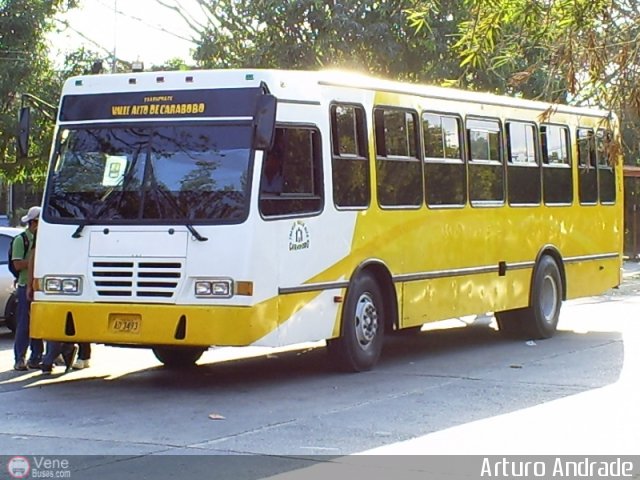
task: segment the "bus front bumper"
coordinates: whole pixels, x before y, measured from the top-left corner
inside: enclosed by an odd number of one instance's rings
[[[31,306],[30,335],[34,338],[70,342],[85,342],[128,345],[159,345],[210,346],[214,345],[237,346],[251,345],[278,327],[276,306],[268,302],[249,307],[231,306],[156,305],[152,304],[138,305],[99,303],[76,303],[35,301]]]

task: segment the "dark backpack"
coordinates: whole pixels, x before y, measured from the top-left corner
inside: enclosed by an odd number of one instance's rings
[[[16,238],[21,237],[23,242],[24,247],[24,251],[25,259],[29,248],[29,240],[25,232],[22,232],[14,238],[10,244],[8,254],[8,267],[10,271],[13,275],[16,280],[20,274],[15,268],[12,257],[13,243],[16,239]]]

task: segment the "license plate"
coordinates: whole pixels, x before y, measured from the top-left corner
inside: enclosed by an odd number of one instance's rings
[[[137,314],[109,314],[109,330],[118,333],[133,333],[135,334],[140,333],[141,323],[141,315]]]

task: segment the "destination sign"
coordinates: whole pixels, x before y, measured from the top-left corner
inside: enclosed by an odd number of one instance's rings
[[[214,89],[152,92],[129,92],[77,95],[65,95],[62,100],[62,105],[59,115],[59,120],[64,122],[75,121],[143,118],[142,119],[162,118],[237,117],[254,117],[258,99],[263,91],[259,88],[220,88]]]

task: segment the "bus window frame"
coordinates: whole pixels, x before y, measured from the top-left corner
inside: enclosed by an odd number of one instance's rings
[[[528,120],[522,120],[514,118],[508,118],[503,121],[504,127],[505,158],[506,180],[506,190],[507,202],[510,207],[537,207],[543,205],[543,192],[542,163],[542,154],[540,134],[540,130],[536,122]],[[536,169],[538,173],[539,195],[538,201],[533,203],[521,202],[512,202],[510,194],[510,185],[509,168],[521,168]],[[511,159],[510,136],[508,130],[510,124],[518,124],[533,127],[534,162],[513,162]]]
[[[421,125],[420,115],[416,109],[394,105],[380,104],[374,104],[372,110],[372,127],[374,139],[374,152],[375,162],[374,166],[375,174],[375,179],[376,199],[378,207],[383,210],[420,210],[425,205],[424,176],[424,165],[422,152],[423,148],[422,144]],[[378,189],[378,160],[394,162],[416,162],[420,164],[421,184],[421,200],[414,205],[385,205],[381,204]],[[376,115],[377,111],[381,111],[383,115],[385,110],[397,111],[412,114],[414,121],[414,139],[416,152],[416,157],[397,155],[387,155],[386,146],[386,140],[385,142],[384,155],[380,155],[378,147],[381,140],[385,140],[385,136],[381,139],[378,132],[378,126],[376,120]]]
[[[616,189],[617,187],[617,181],[615,173],[615,168],[611,165],[611,161],[608,154],[606,163],[601,164],[598,146],[598,142],[599,134],[602,133],[602,140],[604,148],[606,149],[606,138],[609,137],[609,142],[612,142],[614,137],[613,132],[610,128],[597,127],[594,134],[595,138],[596,167],[598,171],[598,201],[600,205],[608,206],[615,205],[618,197]],[[602,201],[602,190],[601,186],[602,178],[599,172],[603,170],[610,172],[613,176],[613,192],[615,197],[613,201]]]
[[[338,210],[352,211],[369,210],[372,200],[372,186],[371,161],[368,137],[368,132],[367,111],[363,104],[355,102],[343,102],[336,100],[332,100],[329,105],[330,154],[331,182],[331,195],[334,207]],[[367,180],[368,196],[366,205],[348,206],[337,205],[334,197],[335,188],[333,180],[334,171],[333,160],[345,160],[351,159],[365,162],[368,176]],[[350,154],[342,155],[334,150],[337,145],[337,141],[335,128],[334,121],[334,108],[338,106],[352,107],[355,109],[360,109],[362,114],[362,123],[360,132],[356,131],[356,135],[362,135],[363,138],[358,138],[358,149],[362,150],[363,156]]]
[[[469,185],[467,148],[465,130],[465,121],[461,114],[449,111],[423,110],[419,113],[420,127],[420,134],[422,141],[421,151],[423,159],[423,189],[424,203],[428,209],[461,209],[466,208],[469,204]],[[463,186],[465,194],[465,201],[462,203],[437,205],[428,203],[428,193],[426,183],[426,170],[427,164],[449,164],[458,165],[462,164],[464,168],[465,181]],[[433,157],[427,157],[425,150],[426,146],[426,140],[424,132],[424,121],[423,116],[426,115],[436,115],[440,117],[454,118],[458,124],[458,138],[460,149],[460,159],[453,159]]]
[[[270,151],[264,151],[263,155],[262,166],[258,180],[256,200],[252,205],[256,205],[259,216],[265,221],[274,221],[295,218],[310,218],[322,215],[325,209],[326,197],[326,191],[325,172],[323,154],[321,128],[316,124],[308,122],[301,123],[295,122],[276,122],[274,130],[281,129],[295,129],[316,131],[318,140],[312,145],[314,157],[313,160],[318,160],[316,165],[321,170],[317,172],[319,179],[319,189],[322,195],[306,195],[283,193],[279,195],[263,194],[261,192],[262,175],[266,158]],[[282,201],[292,200],[298,198],[306,200],[319,198],[320,202],[319,209],[312,212],[294,213],[287,213],[279,215],[265,215],[262,210],[261,203],[263,199],[269,200]]]
[[[575,128],[576,154],[577,184],[577,192],[579,204],[585,206],[595,206],[599,205],[600,195],[597,150],[595,136],[596,128],[583,126],[578,124]],[[581,178],[580,180],[581,171],[588,171],[591,169],[595,171],[596,178],[595,182],[596,188],[595,201],[582,201],[580,196],[581,192],[580,185]],[[594,165],[590,167],[582,165],[580,160],[580,139],[581,141],[580,132],[582,130],[591,132],[594,156]]]
[[[573,148],[571,130],[570,126],[567,124],[552,122],[539,123],[540,146],[542,169],[542,201],[545,206],[554,207],[561,207],[572,206],[575,200],[574,196],[577,189],[573,174],[575,162],[573,156]],[[547,202],[544,195],[544,175],[545,169],[554,170],[570,170],[571,184],[572,191],[569,202]],[[542,139],[542,131],[543,127],[555,127],[565,131],[565,137],[567,152],[567,157],[568,163],[556,164],[558,163],[545,163],[544,158],[544,151]]]
[[[499,117],[483,116],[475,115],[467,115],[464,119],[464,134],[465,142],[469,145],[466,150],[467,158],[467,166],[468,202],[472,207],[483,208],[497,208],[504,207],[507,203],[507,178],[506,167],[504,159],[506,147],[503,122]],[[482,121],[495,122],[499,125],[497,132],[499,136],[498,142],[499,152],[499,160],[473,160],[471,157],[471,142],[468,125],[468,121]],[[502,200],[475,200],[471,199],[471,178],[470,174],[472,165],[501,166],[502,174]]]

